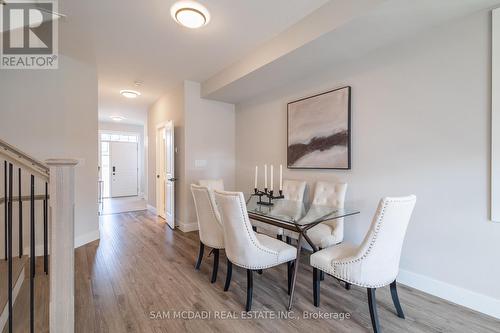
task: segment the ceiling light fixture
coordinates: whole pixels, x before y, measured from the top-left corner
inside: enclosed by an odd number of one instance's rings
[[[199,28],[209,23],[210,19],[210,15],[207,9],[202,5],[194,1],[186,0],[175,2],[175,4],[171,7],[171,14],[173,19],[179,24],[188,28],[194,29]]]
[[[111,119],[115,121],[121,121],[126,119],[125,117],[119,116],[110,116]]]
[[[123,96],[127,98],[135,98],[141,95],[141,93],[137,91],[131,90],[121,90],[120,93]]]

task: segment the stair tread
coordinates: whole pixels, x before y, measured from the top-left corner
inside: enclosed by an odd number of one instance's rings
[[[38,333],[49,333],[49,276],[43,273],[43,257],[37,257],[36,264],[36,275],[34,281],[35,300],[34,305],[34,331]],[[30,298],[29,271],[28,265],[25,272],[25,280],[16,299],[13,311],[13,332],[18,333],[30,333]],[[0,332],[4,333],[8,333],[8,325],[6,325]]]
[[[3,310],[8,302],[8,262],[3,259],[0,262],[0,279],[1,283],[0,290],[0,312]],[[21,274],[23,268],[28,261],[28,257],[25,255],[20,258],[16,256],[13,259],[12,267],[13,265],[13,287]]]

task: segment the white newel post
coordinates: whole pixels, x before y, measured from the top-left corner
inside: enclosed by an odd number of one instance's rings
[[[49,201],[50,241],[50,333],[74,333],[74,216],[75,194],[75,167],[78,161],[71,159],[51,159],[46,161],[50,168],[50,197]]]

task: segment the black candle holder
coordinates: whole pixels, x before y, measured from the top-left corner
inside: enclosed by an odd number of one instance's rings
[[[254,195],[258,196],[260,200],[256,203],[260,205],[270,206],[274,205],[272,201],[273,200],[278,199],[282,199],[284,198],[282,190],[279,190],[279,194],[278,196],[274,196],[274,192],[273,190],[269,190],[266,188],[262,191],[256,188],[254,190]],[[262,201],[263,196],[267,197],[268,201]]]

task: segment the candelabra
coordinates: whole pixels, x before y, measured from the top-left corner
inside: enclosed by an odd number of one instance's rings
[[[273,190],[269,190],[266,188],[262,191],[256,188],[254,190],[254,195],[258,196],[259,198],[259,202],[258,200],[257,204],[262,205],[270,206],[274,205],[272,201],[273,200],[278,199],[282,199],[284,198],[282,190],[279,190],[279,194],[278,196],[274,196],[274,192]],[[267,197],[268,201],[262,201],[263,196]]]

